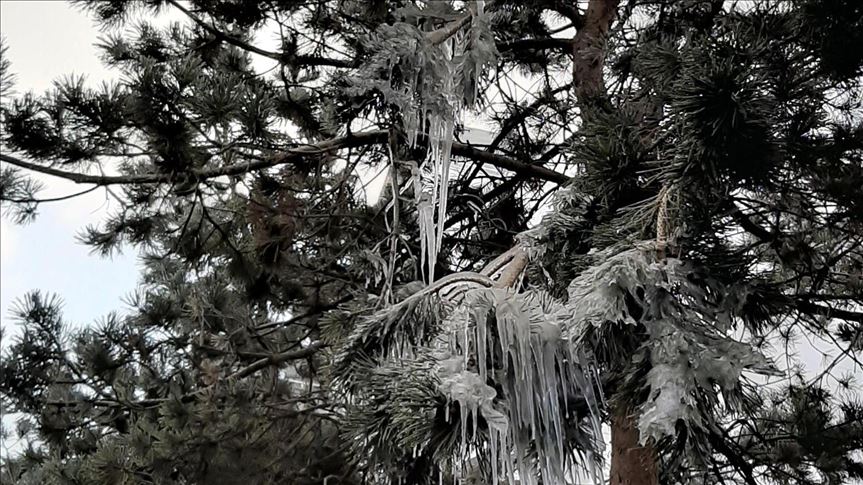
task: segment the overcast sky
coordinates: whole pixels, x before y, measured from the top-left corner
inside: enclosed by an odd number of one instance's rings
[[[66,320],[79,324],[91,322],[96,318],[122,306],[121,298],[133,289],[137,278],[136,259],[132,254],[116,256],[112,259],[103,259],[89,253],[88,248],[76,242],[75,235],[88,223],[97,223],[107,211],[117,210],[117,203],[106,199],[102,190],[68,201],[41,205],[35,222],[23,226],[14,224],[4,217],[0,223],[0,307],[6,340],[9,336],[9,311],[14,301],[33,288],[55,293],[64,299]],[[7,54],[15,77],[14,95],[30,91],[41,93],[50,88],[54,80],[73,73],[84,75],[90,85],[117,78],[115,74],[105,69],[99,60],[94,44],[101,34],[85,13],[62,1],[13,1],[1,0],[0,5],[0,31],[8,48]],[[73,193],[87,188],[46,176],[42,179],[47,187],[40,196],[51,197]]]

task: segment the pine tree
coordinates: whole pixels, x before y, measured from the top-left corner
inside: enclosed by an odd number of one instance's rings
[[[66,325],[59,298],[37,292],[22,297],[14,313],[22,335],[5,350],[0,381],[4,409],[26,414],[18,430],[33,439],[24,453],[2,465],[3,483],[571,483],[576,471],[616,485],[671,483],[841,483],[863,478],[863,409],[854,380],[837,369],[862,370],[863,291],[863,4],[855,0],[472,1],[468,2],[355,0],[244,2],[228,0],[112,0],[77,3],[109,29],[101,45],[105,62],[122,73],[122,81],[95,89],[69,77],[43,96],[7,94],[14,66],[0,59],[3,88],[0,199],[9,218],[26,223],[41,205],[35,173],[64,178],[122,199],[122,210],[81,232],[81,240],[106,256],[125,246],[141,251],[144,267],[128,313],[111,314],[81,331]],[[820,342],[832,359],[813,376],[794,363],[794,346],[801,339]],[[158,28],[145,20],[161,8],[181,12],[187,22]],[[376,173],[387,178],[378,201],[366,198],[366,181]],[[489,127],[490,140],[480,140],[471,126]],[[264,47],[276,32],[278,47]]]

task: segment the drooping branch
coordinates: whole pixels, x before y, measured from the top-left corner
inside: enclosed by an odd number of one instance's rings
[[[387,139],[387,130],[376,130],[335,138],[318,143],[287,149],[279,155],[268,158],[207,169],[193,170],[187,175],[199,181],[225,176],[237,175],[298,161],[309,156],[319,155],[346,148],[385,143]],[[128,184],[148,184],[169,183],[184,179],[186,174],[153,173],[113,176],[101,176],[71,172],[29,162],[4,154],[0,154],[0,160],[15,166],[36,172],[58,177],[80,184],[93,184],[101,186]],[[469,144],[453,143],[452,152],[455,155],[547,181],[562,184],[569,180],[568,176],[544,167],[530,164],[502,155],[478,149]]]

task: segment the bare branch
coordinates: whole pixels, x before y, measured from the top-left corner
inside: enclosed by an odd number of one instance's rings
[[[796,308],[800,311],[810,314],[818,315],[830,318],[835,318],[848,321],[863,323],[863,312],[858,312],[834,308],[813,303],[812,302],[802,298],[798,298],[795,302]]]
[[[533,38],[521,39],[505,42],[497,43],[498,50],[502,52],[524,50],[553,50],[570,51],[574,42],[570,39],[550,37],[552,38]]]
[[[528,164],[506,156],[474,148],[473,146],[459,143],[453,143],[452,151],[454,155],[460,156],[509,170],[521,174],[529,175],[539,179],[560,184],[564,184],[570,180],[569,176],[538,165]]]
[[[289,361],[304,359],[313,355],[325,345],[320,341],[315,341],[308,346],[299,350],[282,352],[263,358],[236,372],[228,377],[228,379],[238,379],[246,377],[266,367],[277,366]]]
[[[0,200],[8,202],[23,204],[36,204],[54,202],[68,200],[91,192],[99,188],[99,186],[95,186],[68,195],[42,199],[34,198],[4,198],[0,195]]]
[[[462,28],[469,24],[474,16],[470,12],[459,19],[453,21],[440,28],[426,34],[426,39],[433,45],[439,45],[457,33]]]
[[[343,148],[355,147],[384,141],[386,132],[382,131],[372,131],[331,139],[315,144],[287,149],[284,153],[270,158],[209,169],[192,171],[191,176],[198,180],[204,180],[221,176],[232,175],[238,175],[295,161],[311,155],[319,155]],[[126,184],[148,184],[172,182],[178,179],[178,174],[162,173],[153,173],[117,176],[98,176],[61,170],[32,163],[4,154],[0,154],[0,161],[33,171],[62,178],[80,184],[95,184],[100,186]]]

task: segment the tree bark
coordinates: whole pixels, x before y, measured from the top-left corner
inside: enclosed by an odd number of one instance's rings
[[[658,471],[656,451],[652,445],[640,446],[638,442],[639,436],[636,419],[631,409],[621,406],[614,410],[612,417],[611,438],[611,456],[610,485],[658,485]]]
[[[582,15],[582,21],[573,40],[573,81],[576,98],[582,107],[582,118],[590,115],[590,106],[605,95],[603,69],[607,51],[607,40],[612,25],[616,18],[619,0],[590,0],[586,10]],[[620,406],[613,410],[611,434],[612,443],[611,466],[611,485],[658,485],[658,458],[653,445],[640,446],[637,419],[632,409],[626,406]]]
[[[577,99],[583,103],[591,101],[596,97],[604,94],[603,69],[606,53],[606,43],[609,30],[616,17],[619,0],[590,0],[584,16],[583,25],[578,30],[573,40],[573,78]]]

